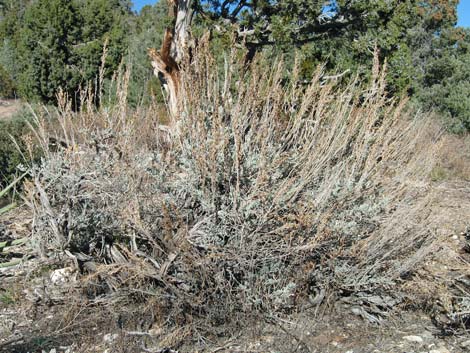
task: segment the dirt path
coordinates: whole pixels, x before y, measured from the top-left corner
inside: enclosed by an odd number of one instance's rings
[[[7,120],[9,119],[16,113],[20,110],[23,104],[20,100],[4,100],[0,99],[0,121],[3,120]]]

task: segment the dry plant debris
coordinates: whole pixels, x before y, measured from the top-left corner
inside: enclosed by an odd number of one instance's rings
[[[458,286],[428,277],[430,264],[446,252],[444,237],[422,223],[429,199],[420,197],[427,190],[441,139],[440,129],[422,118],[409,115],[403,102],[390,101],[385,91],[384,72],[376,63],[371,84],[366,87],[355,79],[346,86],[322,82],[321,67],[307,88],[298,84],[296,69],[288,74],[280,61],[269,69],[257,62],[248,72],[234,55],[228,58],[220,74],[207,48],[202,47],[182,73],[181,119],[170,129],[162,128],[152,110],[129,111],[126,106],[126,77],[125,73],[117,106],[95,110],[84,96],[82,111],[74,113],[63,97],[58,120],[53,127],[38,116],[35,133],[44,150],[44,161],[33,168],[26,197],[33,215],[31,244],[43,259],[73,267],[56,273],[51,283],[85,296],[70,317],[74,319],[91,308],[104,307],[117,314],[123,328],[131,321],[125,305],[142,308],[133,315],[145,317],[140,330],[128,330],[131,336],[155,336],[163,347],[176,347],[187,339],[196,341],[233,333],[249,319],[266,320],[313,307],[338,303],[371,322],[380,322],[396,307],[437,307],[433,289],[445,286],[449,302],[439,308],[446,316],[457,315],[447,326],[468,325],[468,317],[456,314],[457,296],[462,306],[460,314],[469,310],[468,254],[447,259],[459,272]],[[412,286],[417,281],[434,286],[428,291]],[[76,297],[62,293],[64,303]],[[68,271],[80,273],[79,279],[71,278]],[[50,148],[50,141],[61,141]]]

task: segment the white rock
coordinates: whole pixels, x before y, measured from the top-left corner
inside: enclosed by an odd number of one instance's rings
[[[107,343],[111,343],[115,341],[119,336],[119,335],[115,333],[116,334],[105,334],[103,337],[103,341]]]
[[[425,340],[432,340],[434,337],[434,335],[430,332],[426,330],[427,331],[422,332],[420,336]]]
[[[470,348],[470,340],[468,340],[463,342],[459,345],[463,348]]]
[[[53,271],[50,276],[51,282],[55,285],[60,285],[69,282],[74,282],[76,279],[74,275],[75,273],[74,269],[70,267],[59,269]]]
[[[441,347],[441,348],[429,351],[429,353],[450,353],[450,352],[447,348],[443,347]]]
[[[419,336],[409,335],[411,336],[404,336],[403,339],[404,340],[415,343],[419,343],[419,344],[423,343],[423,338]]]

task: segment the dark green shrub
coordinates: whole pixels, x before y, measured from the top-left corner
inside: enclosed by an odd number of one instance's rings
[[[0,64],[0,98],[13,98],[15,95],[15,85],[7,71]]]
[[[436,110],[442,115],[444,123],[448,131],[455,133],[465,133],[470,131],[470,31],[467,30],[459,32],[462,36],[456,40],[447,34],[435,39],[434,50],[428,58],[428,61],[424,69],[421,79],[417,81],[415,96],[425,110]]]
[[[10,182],[18,172],[17,167],[18,165],[26,163],[25,158],[29,158],[25,152],[26,147],[22,137],[30,131],[27,125],[27,120],[30,118],[26,112],[21,112],[11,120],[0,121],[0,185],[4,186]]]

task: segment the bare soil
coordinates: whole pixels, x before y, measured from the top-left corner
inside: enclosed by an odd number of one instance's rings
[[[13,116],[20,110],[23,105],[23,103],[19,100],[6,100],[0,99],[0,121],[3,120],[7,120],[11,118]]]

